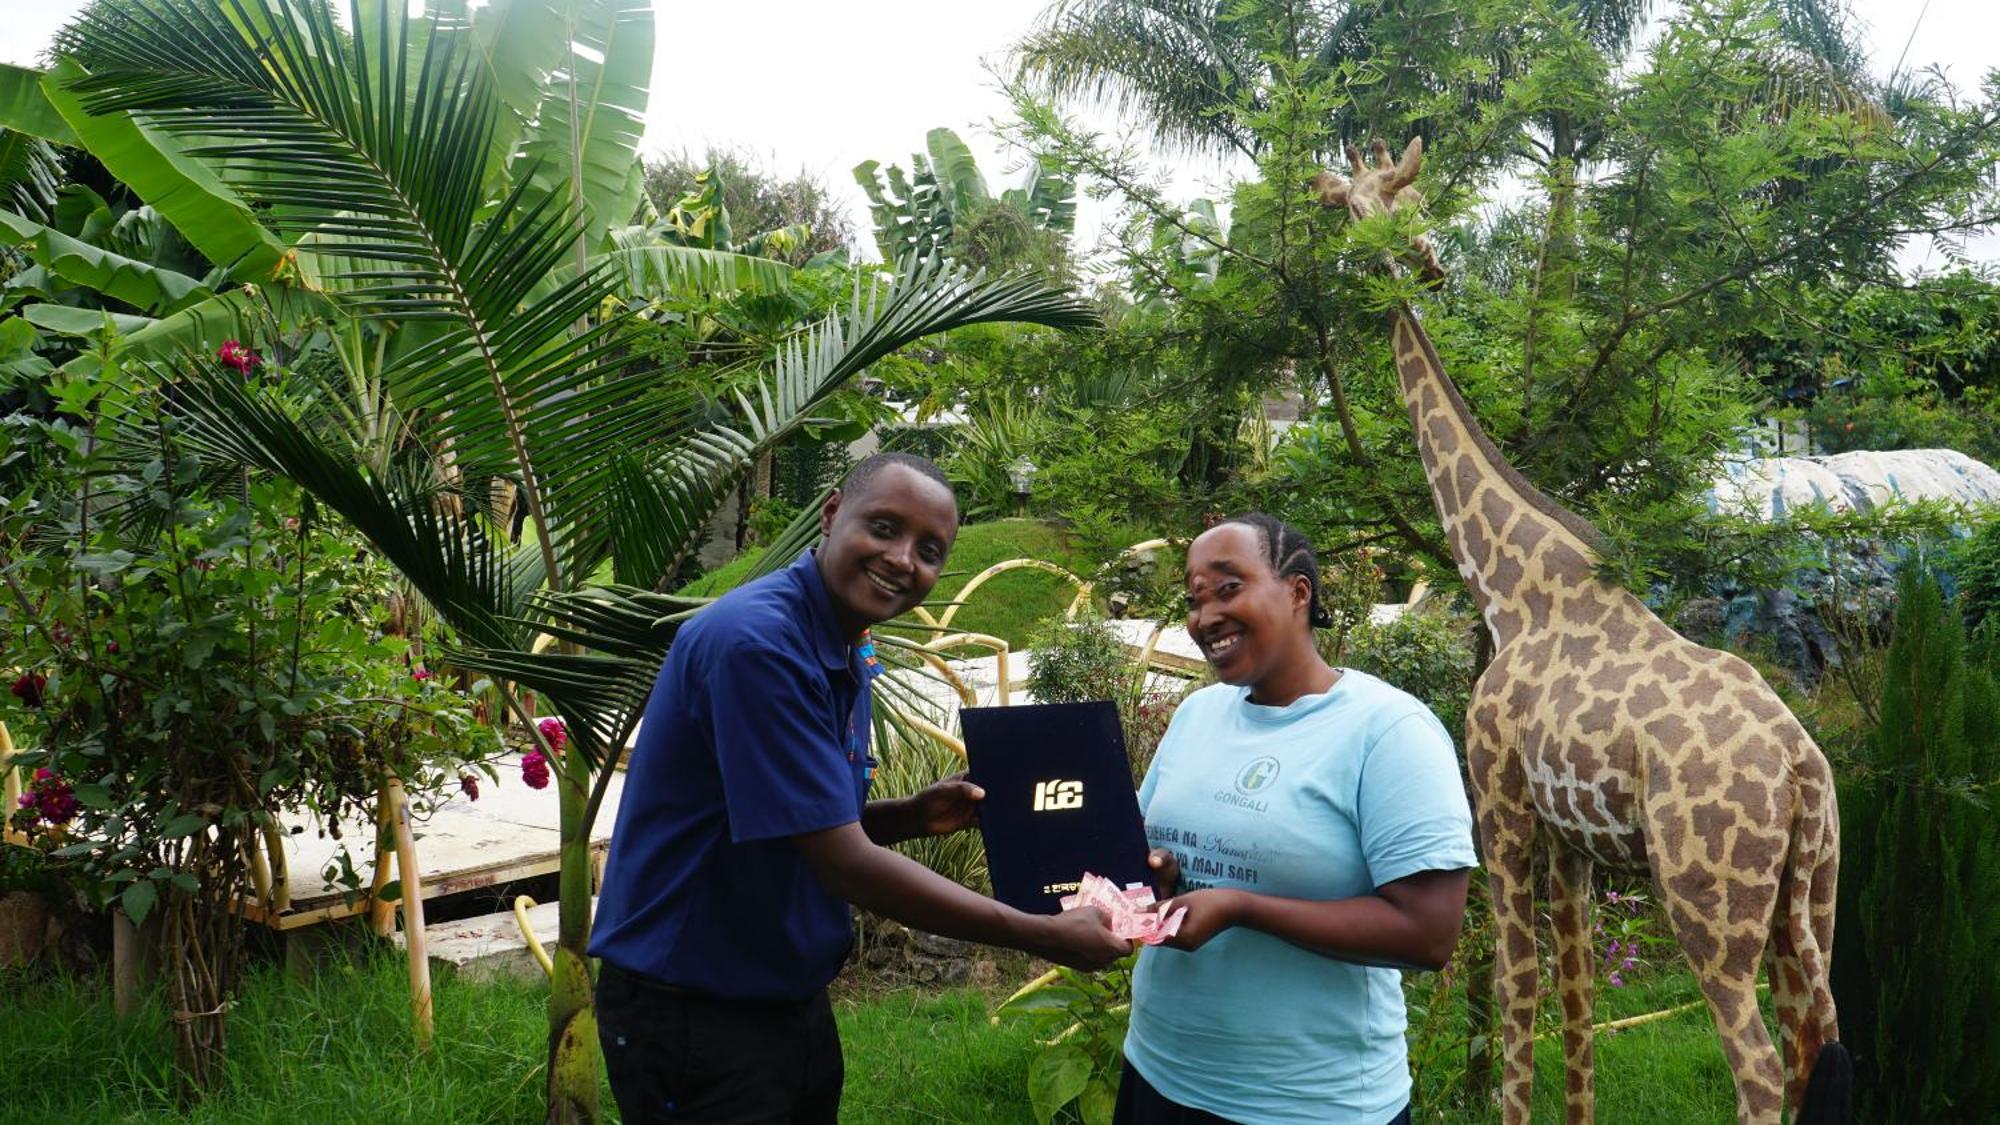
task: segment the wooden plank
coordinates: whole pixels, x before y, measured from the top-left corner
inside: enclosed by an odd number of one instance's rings
[[[426,939],[429,959],[433,966],[450,966],[461,979],[483,981],[506,977],[532,982],[545,982],[547,977],[524,942],[515,914],[509,910],[459,921],[435,924],[427,928]],[[555,945],[559,926],[559,904],[551,902],[537,905],[527,912],[529,923],[545,947]],[[399,933],[392,939],[399,945],[404,944],[404,934]]]
[[[414,822],[422,899],[428,900],[558,871],[560,859],[559,813],[555,789],[532,790],[520,780],[518,755],[509,755],[498,762],[499,782],[481,778],[482,797],[477,802],[455,794],[426,817]],[[254,903],[243,904],[247,916],[283,931],[364,912],[368,895],[359,892],[350,903],[343,888],[326,889],[323,873],[345,847],[357,870],[365,876],[374,860],[375,825],[366,819],[341,823],[341,839],[321,835],[317,826],[301,819],[288,823],[285,844],[291,910],[275,915]],[[593,852],[607,849],[625,780],[622,771],[612,779],[592,832]],[[294,826],[304,827],[304,832],[288,832]]]

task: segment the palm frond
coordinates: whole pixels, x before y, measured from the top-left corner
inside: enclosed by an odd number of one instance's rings
[[[374,474],[357,458],[350,442],[327,440],[307,406],[287,399],[274,389],[247,386],[235,375],[198,364],[180,372],[155,365],[153,372],[170,390],[180,433],[197,452],[289,478],[343,517],[471,643],[497,648],[522,646],[528,628],[513,616],[522,604],[502,545],[493,541],[477,518],[463,518],[439,502],[433,487],[404,473]]]
[[[611,481],[610,465],[659,415],[626,407],[644,381],[614,372],[622,323],[615,316],[582,333],[571,329],[599,311],[613,290],[606,270],[589,270],[549,288],[543,278],[572,255],[581,227],[564,175],[545,187],[528,166],[490,213],[481,190],[502,105],[482,64],[470,25],[447,5],[420,23],[389,5],[370,5],[347,34],[312,0],[231,0],[226,10],[198,0],[135,0],[110,17],[93,8],[79,27],[91,73],[73,84],[91,113],[126,113],[186,141],[192,154],[221,161],[234,189],[268,208],[275,228],[310,238],[330,292],[356,316],[422,327],[422,338],[398,352],[382,373],[403,410],[436,420],[430,439],[449,449],[466,476],[519,481],[553,573],[566,552],[557,517],[540,493],[559,462],[573,513],[591,511]]]
[[[597,764],[610,747],[622,747],[641,714],[654,680],[681,625],[707,604],[709,600],[672,597],[626,586],[595,586],[576,592],[541,595],[531,600],[533,628],[588,652],[524,651],[517,647],[464,646],[451,651],[447,658],[457,666],[506,679],[548,697],[569,720],[579,749]]]
[[[1165,147],[1201,152],[1255,152],[1257,141],[1222,110],[1240,99],[1257,104],[1256,77],[1260,69],[1256,52],[1226,15],[1230,6],[1193,0],[1071,0],[1053,5],[1016,51],[1018,74],[1035,89],[1057,98],[1081,98],[1122,113],[1136,113],[1153,124],[1153,139]]]
[[[1097,314],[1091,303],[1025,275],[989,280],[934,259],[880,288],[859,278],[846,317],[830,317],[780,345],[771,375],[737,398],[731,423],[705,428],[672,445],[653,469],[621,478],[610,518],[599,523],[602,542],[580,542],[579,566],[611,550],[622,580],[649,586],[666,577],[693,548],[708,515],[762,456],[802,425],[850,378],[915,339],[971,324],[1010,321],[1073,329],[1096,326]],[[558,495],[569,485],[551,481],[551,495]],[[644,569],[667,564],[649,575]]]
[[[667,295],[694,297],[730,291],[785,292],[790,290],[792,269],[781,261],[759,255],[685,246],[665,241],[649,228],[636,225],[613,230],[609,237],[609,248],[586,258],[586,268],[607,270],[621,295],[631,298],[652,298]]]

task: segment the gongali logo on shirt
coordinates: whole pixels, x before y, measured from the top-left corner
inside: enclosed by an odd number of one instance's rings
[[[1238,791],[1247,796],[1254,794],[1268,787],[1277,778],[1281,765],[1275,757],[1265,756],[1250,762],[1236,777],[1235,786]]]
[[[1280,773],[1280,763],[1275,757],[1263,756],[1250,762],[1239,771],[1234,780],[1234,792],[1219,789],[1214,795],[1214,801],[1261,814],[1268,811],[1268,802],[1256,799],[1256,795],[1268,790]]]
[[[1083,805],[1083,783],[1079,780],[1053,779],[1037,782],[1034,789],[1033,810],[1037,812],[1080,809]]]

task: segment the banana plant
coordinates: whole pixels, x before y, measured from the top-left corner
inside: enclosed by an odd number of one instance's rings
[[[696,372],[657,369],[642,360],[620,292],[636,278],[611,258],[630,205],[625,183],[645,99],[637,58],[651,59],[651,7],[637,0],[518,0],[475,8],[436,2],[417,18],[394,2],[355,0],[344,28],[319,0],[131,0],[89,11],[64,38],[62,70],[35,85],[79,137],[117,125],[151,146],[180,178],[209,194],[204,207],[179,212],[140,192],[178,228],[237,200],[281,249],[287,278],[323,296],[344,366],[359,366],[421,443],[449,460],[449,479],[402,472],[370,454],[353,410],[337,397],[224,376],[209,366],[152,361],[153,378],[172,383],[187,440],[210,456],[290,478],[361,532],[451,628],[462,666],[492,673],[510,710],[526,720],[520,689],[534,689],[566,718],[574,740],[559,764],[561,925],[554,961],[547,1083],[550,1121],[595,1120],[598,1071],[588,963],[591,825],[616,753],[629,736],[675,616],[696,607],[638,591],[657,584],[742,474],[854,375],[909,341],[965,324],[1015,319],[1073,329],[1094,321],[1088,304],[1030,281],[983,279],[931,261],[891,278],[862,274],[847,309],[784,340],[761,378],[719,404]],[[531,531],[517,548],[473,499],[479,481],[517,489]],[[640,641],[577,627],[574,615],[633,605],[652,617]],[[513,37],[560,27],[554,57]],[[540,98],[500,61],[512,57],[543,78]],[[596,588],[587,579],[607,563],[628,587]],[[565,643],[537,653],[542,634]]]
[[[893,164],[884,172],[878,161],[865,161],[854,168],[854,177],[868,197],[877,245],[886,261],[920,261],[953,253],[958,234],[981,212],[996,205],[1011,209],[1030,229],[1071,234],[1075,223],[1075,181],[1046,172],[1036,161],[1029,160],[1022,183],[995,198],[969,147],[952,129],[932,128],[926,138],[927,154],[913,154],[909,174]]]

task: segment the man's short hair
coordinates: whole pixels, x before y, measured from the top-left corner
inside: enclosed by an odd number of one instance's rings
[[[874,477],[889,466],[899,465],[941,485],[952,497],[955,510],[957,506],[955,491],[949,480],[936,464],[927,458],[909,453],[891,451],[871,454],[853,467],[839,485],[839,490],[843,498],[850,500],[866,492]]]

